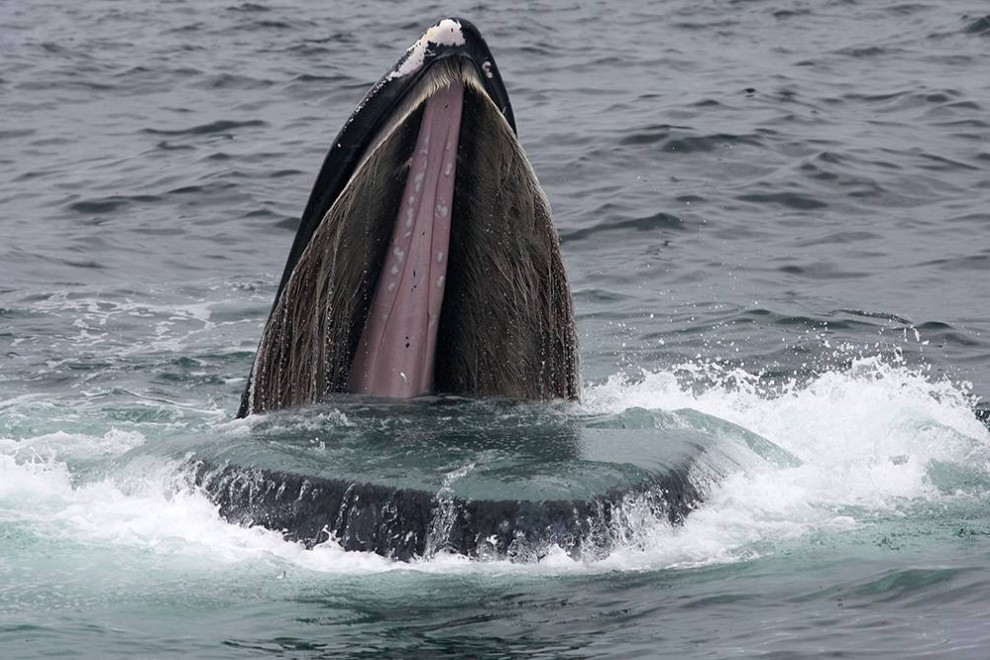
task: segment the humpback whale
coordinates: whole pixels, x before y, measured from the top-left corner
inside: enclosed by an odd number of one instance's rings
[[[301,218],[243,394],[238,418],[265,412],[261,424],[279,420],[281,410],[316,407],[330,399],[356,424],[324,431],[295,438],[283,429],[251,438],[250,446],[199,451],[189,472],[192,485],[205,491],[229,522],[264,525],[309,546],[333,538],[346,550],[365,550],[406,561],[446,548],[469,556],[520,558],[557,546],[576,556],[600,555],[625,537],[626,506],[653,520],[681,521],[703,496],[696,477],[700,458],[719,456],[718,448],[700,434],[661,438],[652,422],[625,441],[563,415],[519,421],[511,402],[575,401],[580,390],[573,305],[549,205],[517,137],[514,114],[496,62],[477,29],[466,20],[449,18],[434,24],[369,91],[332,142]],[[478,418],[475,405],[511,406]]]
[[[578,364],[572,303],[549,204],[518,141],[512,107],[495,61],[476,27],[464,19],[445,19],[431,27],[369,91],[331,145],[302,216],[242,399],[239,416],[310,404],[340,391],[397,399],[433,393],[535,400],[578,398]]]

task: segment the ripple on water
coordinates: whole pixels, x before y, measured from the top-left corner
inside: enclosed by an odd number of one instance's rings
[[[739,144],[759,146],[763,144],[759,135],[741,135],[725,133],[719,133],[704,135],[691,135],[696,131],[690,127],[661,124],[656,126],[646,127],[629,133],[620,138],[618,142],[623,145],[646,145],[659,144],[662,151],[668,153],[683,153],[706,152]]]
[[[142,132],[147,134],[156,135],[166,135],[170,136],[223,134],[230,133],[242,128],[251,128],[268,126],[268,122],[261,120],[248,120],[244,121],[226,120],[217,120],[209,123],[194,126],[184,129],[143,128]]]
[[[990,14],[974,18],[969,20],[963,28],[964,33],[983,36],[990,35]]]
[[[806,211],[826,208],[828,204],[809,194],[793,192],[770,192],[766,193],[749,193],[736,196],[737,200],[765,205],[780,206],[800,211]]]
[[[68,209],[84,215],[104,214],[111,213],[135,203],[150,204],[159,202],[162,198],[155,195],[139,195],[126,196],[113,196],[76,201],[68,205]]]
[[[221,73],[203,78],[193,83],[193,86],[205,89],[228,90],[255,90],[268,88],[276,84],[272,80],[254,77],[241,74]]]
[[[633,231],[643,232],[661,230],[683,231],[686,227],[682,218],[663,212],[659,212],[648,216],[619,220],[612,220],[579,229],[564,231],[560,231],[560,239],[562,244],[581,242],[604,233],[616,233],[621,234]]]

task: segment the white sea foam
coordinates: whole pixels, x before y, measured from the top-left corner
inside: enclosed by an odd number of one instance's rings
[[[85,546],[112,546],[191,556],[207,563],[269,562],[274,570],[293,569],[347,574],[384,571],[463,572],[540,574],[692,566],[741,561],[811,535],[842,533],[871,525],[877,516],[897,517],[912,503],[951,498],[933,485],[928,472],[933,460],[963,465],[986,471],[990,432],[974,418],[967,388],[945,381],[933,382],[923,373],[876,359],[862,359],[841,371],[828,371],[802,385],[789,384],[768,396],[753,376],[694,364],[673,371],[645,372],[635,379],[619,376],[585,389],[583,407],[591,412],[616,413],[635,407],[666,410],[689,408],[733,422],[768,439],[800,458],[803,464],[792,468],[762,467],[732,474],[716,485],[705,502],[679,527],[629,513],[628,542],[600,561],[575,561],[561,551],[548,554],[539,564],[516,565],[505,562],[478,562],[440,552],[427,561],[402,564],[364,553],[346,553],[330,542],[311,549],[283,540],[278,532],[227,524],[204,496],[176,486],[176,465],[156,464],[142,472],[127,472],[77,483],[73,461],[117,455],[145,442],[139,433],[114,431],[92,436],[57,433],[25,439],[0,439],[0,520],[29,526],[34,534],[57,537]],[[705,382],[716,381],[699,392],[691,387],[691,370],[704,371]],[[223,426],[219,433],[239,433],[250,424],[239,420]]]
[[[721,383],[696,394],[681,385],[674,372],[644,373],[634,383],[620,376],[588,389],[584,398],[589,409],[616,412],[632,406],[665,409],[690,408],[729,420],[770,440],[803,460],[802,466],[783,469],[769,468],[732,474],[715,487],[703,506],[691,515],[681,529],[658,530],[651,549],[642,554],[619,550],[604,563],[622,566],[642,564],[695,565],[747,558],[756,548],[817,533],[843,532],[868,523],[877,515],[895,515],[909,502],[942,497],[927,476],[931,461],[962,463],[980,460],[985,472],[990,433],[974,416],[967,388],[944,381],[932,384],[923,373],[871,358],[858,360],[848,370],[826,372],[804,385],[789,384],[777,396],[765,396],[756,377],[740,372],[715,373]]]

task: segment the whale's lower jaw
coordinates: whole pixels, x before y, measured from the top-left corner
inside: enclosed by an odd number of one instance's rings
[[[297,541],[308,547],[330,540],[347,550],[371,552],[400,561],[431,557],[438,552],[451,552],[475,558],[536,561],[556,547],[575,558],[598,559],[608,554],[617,544],[629,541],[628,517],[631,509],[637,521],[649,516],[660,523],[679,524],[702,499],[702,491],[689,479],[690,464],[659,474],[631,488],[614,489],[588,499],[539,501],[519,500],[466,500],[436,492],[230,466],[216,467],[200,462],[192,472],[191,480],[219,507],[221,517],[234,524],[255,525],[282,532],[287,541]]]

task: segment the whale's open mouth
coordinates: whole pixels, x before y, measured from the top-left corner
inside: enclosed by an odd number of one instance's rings
[[[314,402],[336,391],[404,399],[433,392],[526,399],[577,398],[577,363],[572,305],[549,206],[515,134],[509,101],[487,48],[469,24],[448,19],[431,29],[372,90],[337,138],[314,188],[257,353],[241,415]]]

